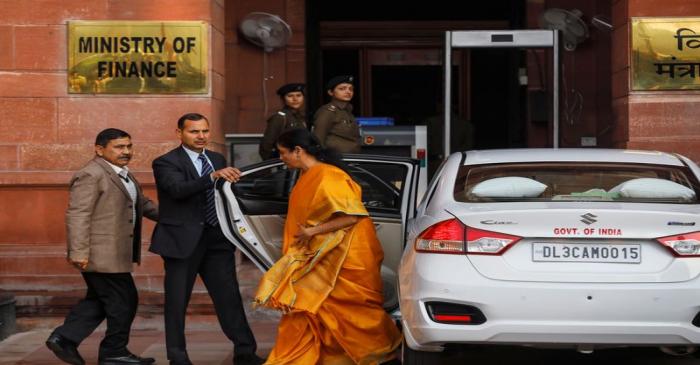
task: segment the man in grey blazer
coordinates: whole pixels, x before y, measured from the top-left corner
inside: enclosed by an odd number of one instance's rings
[[[63,325],[55,329],[45,344],[64,362],[75,365],[86,364],[76,348],[103,320],[107,319],[107,330],[99,348],[98,359],[100,365],[137,364],[150,364],[154,362],[154,358],[141,358],[127,350],[130,328],[136,313],[138,301],[137,291],[132,277],[133,263],[141,263],[141,221],[143,216],[157,221],[158,207],[148,198],[144,196],[140,185],[126,167],[132,157],[132,145],[130,135],[122,130],[110,128],[98,133],[95,144],[96,156],[74,175],[70,183],[70,198],[66,216],[68,261],[80,270],[87,285],[87,295],[68,313]]]

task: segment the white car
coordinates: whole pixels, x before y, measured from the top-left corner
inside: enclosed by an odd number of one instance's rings
[[[516,149],[457,152],[445,161],[432,180],[422,202],[417,206],[419,161],[399,157],[355,155],[345,156],[354,179],[363,187],[363,201],[373,219],[385,254],[382,270],[386,310],[400,318],[405,338],[403,364],[437,364],[443,348],[465,344],[514,344],[545,347],[566,347],[586,352],[599,348],[622,346],[663,346],[668,350],[700,343],[700,221],[698,166],[682,156],[658,152],[593,149]],[[223,183],[217,192],[217,210],[225,235],[264,271],[280,257],[287,199],[298,174],[285,168],[280,160],[269,160],[243,169],[243,178],[236,184]]]
[[[570,348],[585,352],[607,347],[636,346],[688,347],[689,352],[700,340],[700,208],[698,200],[700,170],[693,162],[680,155],[647,151],[592,149],[519,149],[507,150],[470,151],[451,155],[430,183],[426,197],[417,209],[417,217],[409,223],[406,246],[399,268],[400,308],[405,339],[404,364],[437,363],[437,353],[447,345],[472,344],[499,344]]]

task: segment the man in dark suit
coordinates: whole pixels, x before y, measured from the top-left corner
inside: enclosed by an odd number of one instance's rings
[[[235,271],[234,247],[222,233],[214,204],[214,181],[219,178],[236,183],[240,176],[240,170],[226,166],[226,161],[221,154],[205,149],[209,141],[209,122],[204,116],[194,113],[182,115],[178,122],[176,133],[181,142],[180,146],[153,161],[153,170],[155,177],[161,214],[153,235],[150,251],[160,255],[164,258],[165,274],[165,323],[167,355],[171,365],[192,364],[188,357],[184,332],[186,310],[197,274],[201,277],[210,294],[221,326],[225,334],[234,344],[234,361],[235,365],[248,364],[262,364],[264,360],[256,356],[256,342],[246,319]]]
[[[84,361],[77,350],[77,345],[90,335],[103,320],[107,319],[107,329],[99,349],[98,359],[100,365],[137,364],[150,364],[154,362],[154,358],[141,358],[127,350],[130,328],[136,313],[138,301],[137,291],[131,274],[134,262],[140,263],[141,253],[141,221],[143,216],[156,220],[158,216],[157,206],[143,194],[140,185],[126,167],[132,156],[132,143],[128,133],[111,127],[99,133],[95,143],[96,156],[74,175],[70,183],[70,198],[66,216],[68,261],[80,270],[87,285],[87,294],[69,313],[63,325],[55,329],[45,343],[61,361],[76,365],[85,365]]]

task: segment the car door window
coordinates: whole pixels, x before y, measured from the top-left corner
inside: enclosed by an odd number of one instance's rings
[[[233,185],[233,190],[236,196],[246,198],[279,199],[287,200],[293,184],[292,173],[283,165],[277,165],[275,166],[263,169],[247,174],[240,179],[240,181]]]
[[[287,169],[286,165],[281,164],[268,167],[248,173],[237,183],[232,185],[232,189],[240,204],[244,214],[253,215],[286,214],[287,203],[291,191],[298,177],[298,171]],[[367,210],[373,215],[392,217],[397,217],[401,215],[401,204],[406,184],[407,167],[403,165],[361,161],[349,163],[349,171],[353,178],[362,188],[362,200]]]
[[[405,165],[370,162],[349,162],[350,173],[355,181],[361,186],[363,203],[370,214],[374,216],[401,217],[401,204],[406,185],[407,168]]]
[[[246,174],[235,184],[231,185],[234,194],[237,198],[244,214],[255,215],[286,214],[288,198],[297,177],[297,172],[290,170],[283,164],[280,164],[265,168]]]

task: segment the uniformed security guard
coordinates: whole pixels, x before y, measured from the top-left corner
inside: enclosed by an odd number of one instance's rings
[[[326,86],[327,92],[331,97],[331,101],[327,104],[323,105],[316,113],[314,119],[314,127],[313,132],[324,146],[324,147],[331,148],[341,153],[360,153],[361,141],[358,124],[352,113],[352,106],[350,103],[354,93],[353,76],[337,76],[330,79]]]
[[[263,160],[279,156],[275,144],[278,137],[285,131],[296,128],[307,128],[307,123],[303,113],[304,97],[304,91],[305,85],[300,83],[292,83],[281,86],[277,91],[278,96],[279,95],[284,106],[278,111],[268,118],[265,131],[259,147],[259,153]]]

